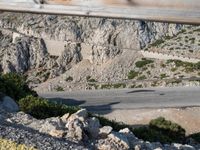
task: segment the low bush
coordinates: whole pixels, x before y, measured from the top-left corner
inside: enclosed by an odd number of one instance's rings
[[[128,125],[123,123],[114,121],[115,120],[110,120],[104,117],[96,115],[90,114],[90,116],[96,117],[99,121],[102,126],[111,126],[112,127],[114,131],[119,131],[121,129],[127,128],[131,129],[131,126]]]
[[[131,70],[128,74],[128,79],[133,79],[138,76],[139,72],[137,72],[133,70]]]
[[[36,150],[36,149],[28,147],[22,144],[18,144],[14,142],[9,140],[3,139],[0,138],[0,149],[3,150]]]
[[[64,91],[63,87],[59,86],[55,89],[58,93],[59,92]]]
[[[155,61],[143,58],[141,61],[138,61],[135,63],[136,67],[141,68],[147,65],[148,64],[150,64],[154,62]]]
[[[164,39],[160,39],[156,40],[153,44],[152,42],[151,46],[156,47],[157,47],[166,41],[162,40]]]
[[[73,77],[69,76],[66,78],[67,83],[68,82],[69,82],[73,81]]]
[[[79,109],[79,107],[68,106],[54,103],[47,100],[43,98],[35,97],[31,96],[28,96],[19,100],[19,106],[21,110],[28,114],[29,114],[34,117],[38,119],[43,119],[52,117],[61,116],[67,113],[71,113],[70,114],[77,112]]]
[[[140,80],[144,80],[147,79],[145,75],[141,75],[143,76],[140,76],[136,79]]]
[[[24,76],[18,74],[12,73],[7,73],[9,74],[0,75],[0,91],[6,95],[7,95],[11,97],[17,101],[22,98],[27,96],[28,95],[32,95],[37,96],[37,93],[29,88],[26,82],[26,80]]]
[[[170,121],[166,120],[162,117],[160,117],[151,121],[150,122],[148,127],[144,127],[138,128],[133,131],[136,136],[142,139],[152,142],[170,143],[174,142],[183,143],[185,139],[185,130],[179,125]]]
[[[122,83],[115,83],[117,84],[113,84],[113,88],[117,89],[118,88],[125,88],[126,86],[126,84]]]
[[[195,142],[200,143],[200,131],[199,133],[195,133],[188,136],[187,138],[193,138],[191,139],[195,140]]]

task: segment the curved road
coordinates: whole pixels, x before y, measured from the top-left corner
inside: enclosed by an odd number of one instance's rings
[[[71,105],[78,105],[86,108],[91,111],[109,111],[115,109],[129,109],[152,108],[176,107],[177,107],[200,106],[200,87],[175,87],[173,88],[156,88],[134,89],[128,89],[106,90],[98,90],[84,91],[62,92],[40,93],[38,94],[41,96],[60,103]]]

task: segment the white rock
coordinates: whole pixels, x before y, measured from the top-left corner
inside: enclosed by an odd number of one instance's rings
[[[108,138],[112,140],[114,143],[118,143],[119,145],[123,145],[124,149],[129,149],[130,148],[129,143],[129,142],[126,136],[120,133],[116,132],[112,132],[112,133],[108,135]]]
[[[64,122],[62,123],[67,123],[67,121],[70,115],[71,114],[68,113],[64,114],[61,118],[61,120]]]
[[[105,126],[101,128],[100,129],[99,133],[100,137],[104,138],[108,137],[106,136],[111,133],[113,129],[111,126]]]
[[[59,138],[62,138],[66,132],[63,130],[51,130],[49,133],[51,136]]]
[[[79,117],[81,117],[85,119],[88,117],[88,113],[86,109],[82,109],[78,111],[73,115],[75,115]]]
[[[64,125],[61,120],[61,119],[57,117],[58,118],[51,117],[53,118],[49,118],[45,120],[45,121],[42,125],[39,131],[44,133],[48,133],[52,131],[53,130],[63,130],[64,129]]]
[[[68,130],[67,135],[68,138],[77,139],[75,140],[82,141],[83,139],[83,126],[82,122],[78,119],[74,119],[76,120],[73,120],[67,123],[66,126]]]

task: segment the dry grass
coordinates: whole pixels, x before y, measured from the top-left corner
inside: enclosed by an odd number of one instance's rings
[[[3,139],[0,138],[0,150],[36,150],[36,149],[28,147],[22,144],[18,144],[14,142],[9,140]]]

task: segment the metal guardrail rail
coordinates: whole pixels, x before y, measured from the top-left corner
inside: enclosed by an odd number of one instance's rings
[[[42,0],[44,4],[38,3],[42,1],[40,0],[0,0],[0,10],[5,11],[23,12],[34,13],[54,14],[63,15],[87,16],[92,17],[100,17],[117,18],[130,19],[145,20],[158,21],[179,23],[196,24],[200,24],[200,5],[199,0]]]

